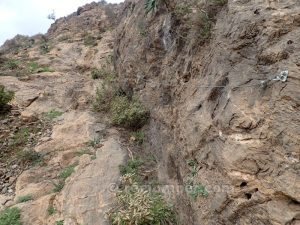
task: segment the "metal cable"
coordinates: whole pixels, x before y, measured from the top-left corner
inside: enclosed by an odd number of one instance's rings
[[[271,77],[265,80],[259,81],[261,82],[257,84],[243,85],[237,85],[233,86],[225,85],[207,86],[196,86],[199,88],[223,88],[227,87],[231,88],[248,87],[252,87],[262,85],[266,85],[268,82],[273,81],[279,81],[286,82],[288,77],[288,73],[289,73],[286,69],[284,72],[283,70],[280,74],[273,77]]]

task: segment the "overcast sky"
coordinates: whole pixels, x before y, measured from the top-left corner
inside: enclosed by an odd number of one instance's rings
[[[33,35],[39,33],[45,33],[48,29],[53,21],[47,19],[47,15],[51,13],[54,9],[57,18],[68,15],[76,11],[78,7],[83,5],[87,3],[93,2],[93,0],[0,0],[0,46],[8,39],[12,38],[18,34],[29,35]],[[107,2],[114,3],[118,3],[123,1],[121,0],[107,0]]]

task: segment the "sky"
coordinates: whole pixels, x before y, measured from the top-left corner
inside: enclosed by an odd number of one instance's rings
[[[53,21],[46,18],[54,10],[57,19],[58,18],[69,15],[77,10],[77,8],[87,3],[93,2],[93,0],[0,0],[0,47],[5,41],[5,40],[13,38],[16,34],[28,35],[30,36],[39,33],[46,33],[48,29]],[[107,0],[107,2],[112,3],[116,3],[123,2],[123,0]]]

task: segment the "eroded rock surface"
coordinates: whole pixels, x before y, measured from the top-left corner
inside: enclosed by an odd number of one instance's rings
[[[118,29],[119,35],[115,49],[116,55],[116,67],[122,77],[121,82],[125,90],[134,89],[151,110],[152,121],[148,132],[151,144],[149,150],[156,152],[161,165],[161,178],[167,182],[182,184],[190,172],[187,164],[187,160],[195,160],[199,166],[198,181],[209,189],[209,197],[192,201],[190,207],[182,204],[182,196],[178,196],[178,206],[181,210],[182,224],[299,224],[299,187],[300,183],[299,168],[300,159],[299,88],[299,65],[300,33],[299,20],[300,2],[295,0],[280,1],[248,1],[230,1],[219,7],[207,0],[206,5],[199,2],[190,6],[190,14],[184,14],[183,10],[189,7],[190,1],[167,1],[167,7],[162,6],[159,12],[145,17],[142,1],[126,1],[123,13],[124,23],[120,24]],[[206,30],[198,25],[201,21],[201,9],[206,11],[212,23],[210,38],[205,40]],[[283,70],[289,70],[288,82],[270,81]],[[141,23],[147,35],[141,35],[141,28],[136,25]],[[267,81],[265,85],[261,85],[261,81]],[[284,210],[285,216],[278,212]]]

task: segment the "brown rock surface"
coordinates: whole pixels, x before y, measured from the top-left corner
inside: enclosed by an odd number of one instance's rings
[[[145,15],[143,0],[128,0],[122,5],[104,5],[96,3],[88,4],[69,16],[56,21],[45,36],[34,36],[35,45],[18,51],[14,48],[29,40],[20,36],[0,47],[3,55],[23,61],[18,71],[5,71],[0,74],[17,76],[0,76],[0,83],[16,92],[15,105],[19,107],[22,120],[29,123],[35,118],[40,119],[51,110],[58,110],[64,114],[52,120],[48,131],[42,131],[36,143],[31,143],[30,147],[43,155],[45,164],[32,167],[18,175],[15,193],[0,196],[0,209],[15,204],[18,197],[31,194],[34,200],[16,205],[22,209],[22,219],[25,225],[50,225],[61,219],[68,225],[84,225],[107,224],[103,214],[114,200],[108,189],[111,183],[117,182],[119,176],[118,165],[123,162],[125,154],[119,142],[119,133],[110,131],[98,146],[92,147],[86,144],[92,140],[102,138],[106,132],[105,118],[99,118],[90,109],[91,100],[100,81],[89,78],[91,69],[105,67],[112,57],[122,91],[130,95],[134,92],[151,111],[151,122],[145,127],[147,139],[146,148],[158,160],[160,183],[183,186],[191,172],[187,162],[191,160],[197,164],[199,170],[194,179],[205,186],[209,194],[206,198],[200,197],[194,200],[184,193],[177,193],[174,197],[180,225],[224,224],[297,225],[300,220],[300,125],[299,121],[300,39],[300,4],[299,0],[271,1],[255,0],[201,1],[193,2],[185,0],[166,1],[156,12]],[[70,165],[76,165],[73,174],[65,180],[61,193],[52,193],[52,189],[59,181],[59,173]],[[53,68],[54,72],[23,73],[27,63],[32,61]],[[287,69],[289,74],[286,82],[271,80]],[[48,43],[50,49],[41,55],[40,43]],[[78,154],[84,148],[88,148],[97,159],[88,154]],[[53,207],[58,211],[52,215],[47,215],[48,207]],[[5,177],[4,185],[11,178],[0,173],[0,177]]]
[[[208,198],[192,202],[192,210],[188,210],[186,205],[182,205],[182,196],[178,196],[178,206],[181,210],[182,224],[291,224],[298,220],[300,179],[299,172],[300,141],[299,86],[300,70],[299,66],[300,34],[299,20],[300,2],[295,0],[274,1],[270,7],[267,1],[229,1],[223,6],[215,6],[207,1],[207,5],[193,4],[192,13],[182,18],[179,9],[184,5],[189,8],[190,1],[174,1],[168,5],[168,9],[162,6],[157,13],[145,17],[142,1],[127,1],[122,15],[123,22],[118,27],[119,37],[115,48],[116,56],[116,68],[121,77],[120,81],[124,90],[134,89],[151,110],[151,122],[148,133],[150,140],[149,150],[154,151],[161,164],[161,178],[167,182],[182,183],[188,174],[186,161],[192,159],[197,161],[200,167],[198,180],[210,188]],[[203,41],[202,27],[195,23],[194,16],[201,15],[201,9],[209,13],[212,22],[211,37]],[[265,85],[261,85],[261,81],[272,79],[283,70],[289,70],[288,82],[270,81]],[[136,25],[142,23],[147,35],[140,35],[140,30]],[[192,217],[191,221],[187,221],[186,215]],[[286,213],[281,216],[279,208]]]

